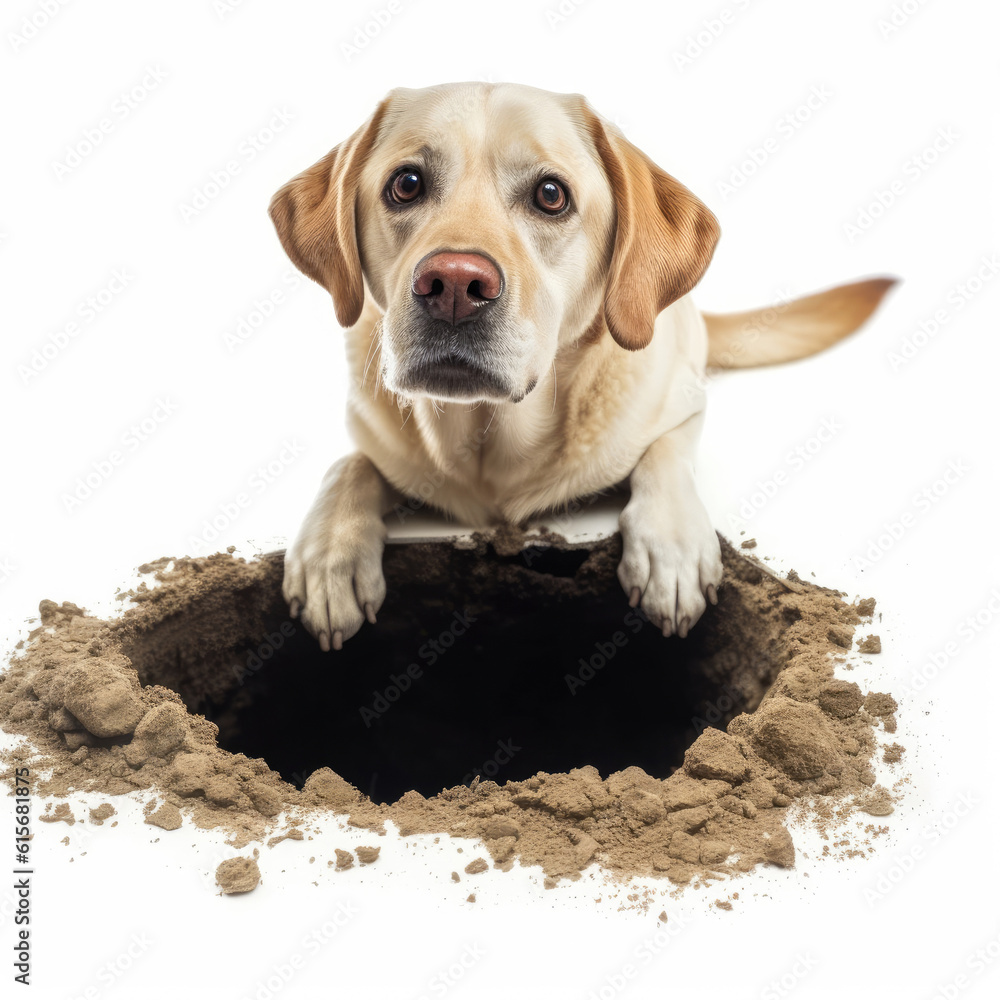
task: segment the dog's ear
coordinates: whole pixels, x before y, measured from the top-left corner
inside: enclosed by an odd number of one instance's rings
[[[604,167],[612,191],[616,212],[615,238],[605,295],[605,319],[616,343],[629,350],[643,349],[651,342],[656,314],[695,287],[709,264],[721,231],[714,215],[696,196],[652,161],[583,103],[584,117]]]
[[[316,163],[284,185],[273,197],[269,206],[269,213],[286,253],[301,271],[327,289],[332,295],[338,322],[345,328],[357,322],[364,304],[364,284],[356,228],[356,205],[360,172],[375,142],[379,127],[389,101],[386,97],[367,121],[345,141],[337,146]]]

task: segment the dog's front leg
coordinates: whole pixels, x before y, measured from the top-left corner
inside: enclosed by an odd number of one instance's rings
[[[620,515],[620,528],[623,540],[623,555],[617,574],[632,607],[639,606],[666,637],[675,633],[683,638],[704,612],[707,600],[715,605],[723,571],[719,540],[695,487],[693,457],[704,416],[700,412],[653,442],[640,459],[630,477],[631,498]]]
[[[390,510],[396,494],[366,455],[355,452],[331,466],[297,536],[285,554],[283,592],[293,618],[300,614],[306,629],[316,638],[324,651],[341,648],[343,641],[355,635],[365,618],[372,624],[385,596],[382,556],[386,531],[383,516]]]

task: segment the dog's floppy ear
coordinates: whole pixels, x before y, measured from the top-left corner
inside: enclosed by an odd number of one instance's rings
[[[283,186],[273,197],[269,206],[269,213],[286,253],[301,271],[327,289],[333,297],[338,322],[345,328],[357,322],[364,304],[364,286],[356,229],[356,205],[359,175],[375,141],[389,98],[385,98],[367,121],[345,141],[333,149],[316,163]]]
[[[604,123],[584,102],[584,116],[612,190],[616,212],[615,240],[604,301],[606,323],[616,343],[629,350],[638,350],[650,344],[656,315],[695,286],[708,266],[720,233],[717,219],[699,199],[624,138],[615,127]]]

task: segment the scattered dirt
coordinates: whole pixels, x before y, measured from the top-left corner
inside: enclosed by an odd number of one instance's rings
[[[881,652],[881,641],[878,635],[869,634],[867,637],[859,642],[859,651],[864,654],[876,654]]]
[[[183,820],[182,814],[176,806],[169,803],[165,803],[145,817],[145,823],[156,826],[168,831],[176,830],[181,827]]]
[[[96,807],[89,809],[89,821],[95,825],[103,825],[104,821],[115,815],[116,811],[110,803],[102,803]]]
[[[859,806],[865,812],[874,816],[883,816],[891,814],[894,810],[893,797],[887,789],[877,786],[866,793],[862,793],[858,799]]]
[[[864,708],[869,715],[881,718],[886,733],[895,733],[897,726],[895,713],[899,707],[891,695],[879,692],[871,692],[865,697]]]
[[[380,803],[335,770],[348,739],[331,747],[331,716],[307,716],[317,705],[328,714],[369,657],[362,688],[388,700],[417,702],[433,684],[433,665],[403,681],[415,637],[428,638],[426,618],[432,604],[451,624],[453,644],[468,628],[484,629],[464,654],[441,657],[459,714],[475,729],[491,699],[478,690],[497,670],[468,673],[492,649],[506,650],[505,670],[515,671],[518,658],[485,628],[494,607],[511,643],[522,630],[549,657],[603,613],[621,625],[629,611],[615,579],[621,541],[616,537],[584,549],[561,550],[557,537],[522,552],[520,538],[480,536],[464,551],[445,544],[390,546],[385,553],[389,598],[377,625],[363,630],[373,644],[408,636],[403,658],[354,638],[355,654],[316,656],[320,672],[288,684],[291,659],[275,671],[277,647],[309,639],[288,622],[280,597],[281,553],[246,562],[225,552],[199,559],[158,560],[141,568],[159,582],[133,591],[134,606],[106,622],[69,603],[41,602],[41,623],[0,678],[0,725],[28,740],[4,756],[7,769],[30,764],[37,795],[155,793],[145,820],[170,831],[184,823],[227,830],[232,846],[303,838],[299,825],[319,811],[347,815],[352,825],[381,833],[391,819],[403,834],[438,833],[481,839],[496,868],[539,864],[549,887],[596,862],[617,875],[663,876],[679,886],[748,870],[759,864],[794,866],[795,847],[784,821],[792,804],[812,803],[817,824],[839,821],[854,808],[882,816],[892,811],[892,794],[875,784],[871,765],[878,719],[888,733],[895,730],[895,700],[833,676],[854,643],[854,627],[875,611],[873,598],[852,606],[837,592],[795,579],[784,580],[724,542],[725,580],[719,600],[687,640],[663,640],[637,616],[637,630],[601,631],[555,680],[564,701],[541,711],[556,754],[561,743],[596,749],[575,766],[498,783],[490,779],[489,759],[470,777],[432,795],[410,788]],[[272,769],[268,759],[219,747],[220,725],[228,746],[239,745],[254,710],[269,728],[278,709],[255,683],[269,671],[290,700],[282,707],[306,738],[318,735],[330,766],[311,767],[301,776]],[[403,729],[389,756],[424,759],[439,753],[452,769],[455,732],[407,730],[406,709],[377,712],[373,732],[384,733],[382,714]],[[649,702],[665,713],[673,690],[687,693],[698,713],[662,735],[643,713]],[[219,866],[217,877],[224,892],[249,891],[260,881],[256,861],[238,857]],[[616,766],[601,754],[618,743],[616,725],[633,738],[646,766]],[[513,700],[524,703],[528,675],[510,684]],[[607,701],[616,679],[626,686],[621,706]],[[44,820],[74,822],[65,802]],[[356,850],[362,865],[376,860],[378,847]],[[354,855],[337,849],[337,868],[351,867]],[[522,751],[512,737],[493,758]],[[115,812],[106,804],[90,815],[100,823]],[[903,750],[893,743],[882,759],[897,762]],[[471,874],[489,866],[478,857],[464,869]],[[513,770],[531,759],[527,750],[510,765]],[[372,668],[372,648],[388,657]],[[389,698],[388,676],[397,684],[396,699]],[[428,637],[445,645],[445,630]]]
[[[235,857],[222,862],[218,866],[216,870],[216,881],[224,894],[246,893],[255,889],[260,882],[260,871],[255,859],[247,857]]]
[[[42,821],[48,823],[64,822],[70,826],[74,825],[76,821],[68,803],[61,803],[57,805],[53,811],[44,813],[38,817]]]
[[[267,842],[267,847],[272,848],[286,840],[293,840],[300,841],[304,839],[304,834],[300,829],[292,828],[282,834],[270,838]]]

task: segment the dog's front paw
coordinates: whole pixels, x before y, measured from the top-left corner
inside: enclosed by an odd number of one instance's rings
[[[676,634],[683,638],[702,615],[708,602],[717,603],[716,589],[721,583],[723,572],[719,539],[701,502],[695,498],[681,510],[665,511],[663,503],[633,496],[620,515],[620,526],[623,542],[623,556],[618,568],[618,578],[633,608],[640,604],[643,611],[665,636]]]
[[[356,633],[365,619],[373,623],[385,597],[386,588],[382,567],[385,527],[380,519],[358,520],[340,524],[329,533],[312,533],[306,527],[285,554],[282,594],[290,607],[290,617],[299,616],[304,626],[318,641],[323,651],[339,650],[344,642]]]

